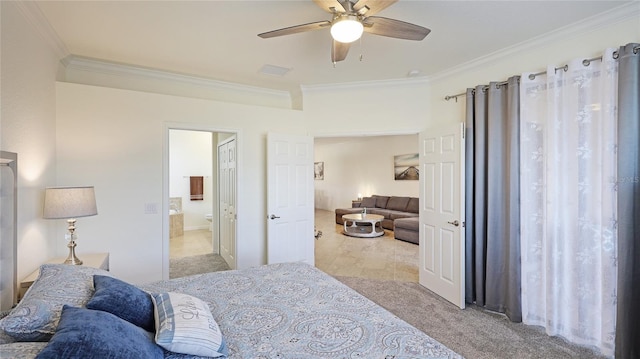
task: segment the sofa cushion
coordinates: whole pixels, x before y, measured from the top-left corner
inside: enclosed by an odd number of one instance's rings
[[[419,217],[410,217],[408,218],[404,218],[396,219],[394,222],[394,231],[396,227],[397,228],[407,229],[409,230],[418,231],[419,227]]]
[[[417,213],[412,213],[401,211],[389,211],[389,218],[393,220],[399,219],[416,217],[416,218],[420,215]]]
[[[386,207],[387,209],[399,211],[404,211],[406,208],[409,201],[409,197],[398,197],[392,196],[389,200]]]
[[[419,213],[419,198],[411,197],[409,200],[409,201],[405,210],[405,211],[413,213]]]
[[[372,197],[364,197],[362,200],[360,207],[370,207],[368,208],[376,207],[376,198]]]
[[[379,208],[373,208],[367,211],[367,213],[371,214],[380,215],[387,219],[391,219],[391,211],[385,209]]]
[[[387,203],[390,197],[386,196],[373,195],[373,196],[376,200],[375,207],[380,208],[387,208]]]

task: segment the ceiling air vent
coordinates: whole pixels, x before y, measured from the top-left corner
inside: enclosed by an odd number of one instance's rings
[[[293,69],[272,65],[266,64],[260,69],[259,73],[274,76],[282,77],[286,74]]]

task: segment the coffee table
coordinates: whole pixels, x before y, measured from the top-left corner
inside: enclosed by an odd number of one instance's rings
[[[342,216],[344,224],[344,229],[343,233],[348,236],[368,238],[377,237],[384,235],[384,229],[381,228],[381,222],[385,217],[381,215],[357,213],[355,214],[346,214]],[[347,225],[349,221],[350,225]],[[367,224],[369,225],[362,225]]]

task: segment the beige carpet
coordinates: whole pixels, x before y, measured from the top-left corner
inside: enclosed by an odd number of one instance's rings
[[[548,337],[542,328],[510,322],[505,316],[472,306],[462,310],[439,297],[417,283],[367,279],[351,277],[335,277],[363,295],[468,359],[524,358],[543,358],[547,359],[566,358],[603,358],[588,348],[574,345],[558,337]]]
[[[170,259],[169,279],[177,278],[196,274],[226,270],[230,269],[225,260],[219,254],[205,254],[172,259]]]

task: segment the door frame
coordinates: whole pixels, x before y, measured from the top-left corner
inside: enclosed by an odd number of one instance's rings
[[[198,131],[213,133],[233,133],[236,137],[236,196],[238,217],[236,222],[236,244],[241,235],[242,228],[237,225],[241,218],[241,210],[240,212],[242,191],[237,191],[238,186],[242,173],[242,149],[240,145],[242,138],[242,130],[233,128],[223,128],[204,124],[180,122],[165,122],[163,131],[162,174],[162,207],[161,211],[162,225],[162,277],[164,280],[169,279],[169,198],[170,194],[169,188],[170,182],[169,178],[170,174],[169,172],[170,130],[175,130]],[[212,155],[217,156],[217,146],[212,146]],[[217,167],[211,169],[215,172],[212,175],[218,176]],[[216,179],[216,194],[219,189]],[[236,263],[239,255],[236,250]]]

